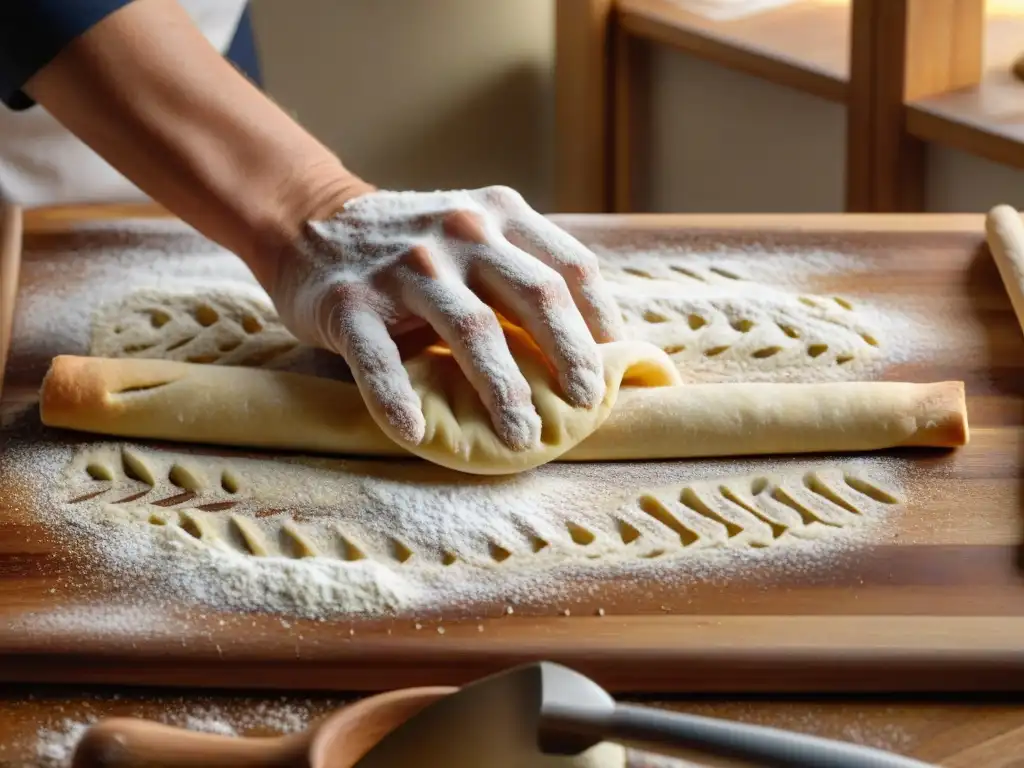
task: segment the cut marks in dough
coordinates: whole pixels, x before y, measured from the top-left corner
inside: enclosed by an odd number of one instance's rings
[[[841,297],[801,296],[743,279],[727,270],[719,272],[659,263],[634,271],[650,277],[643,280],[628,272],[626,286],[615,282],[616,271],[609,273],[609,282],[624,313],[626,340],[650,342],[664,350],[687,381],[818,380],[853,380],[868,365],[885,359],[886,351],[882,332],[866,323],[859,309]],[[336,377],[338,365],[327,367],[323,354],[302,345],[283,327],[268,298],[215,290],[179,293],[148,289],[101,308],[93,319],[90,355],[98,357],[125,357],[267,367]],[[665,274],[677,278],[675,282],[657,279]],[[641,283],[643,290],[638,290],[628,282]]]
[[[498,443],[475,396],[449,356],[436,348],[409,363],[432,406],[435,419],[431,439],[421,446],[398,445],[386,439],[388,428],[356,401],[354,385],[316,379],[199,371],[197,366],[161,369],[168,373],[164,387],[123,393],[125,386],[153,383],[158,358],[231,366],[250,365],[321,371],[303,359],[306,352],[284,329],[271,306],[262,298],[212,291],[176,294],[144,290],[101,310],[93,322],[92,354],[98,357],[128,357],[140,363],[119,368],[114,361],[95,361],[76,370],[93,372],[89,382],[68,383],[69,359],[57,363],[43,390],[60,394],[44,403],[44,416],[52,425],[125,436],[382,456],[417,454],[442,465],[480,474],[515,472],[551,460],[654,459],[783,452],[871,450],[900,445],[961,445],[968,439],[962,384],[849,383],[840,385],[728,385],[724,388],[648,386],[673,381],[672,366],[682,366],[686,354],[669,356],[638,340],[629,341],[631,354],[648,355],[644,369],[632,373],[609,416],[606,407],[582,417],[559,398],[546,366],[538,366],[550,405],[571,420],[569,424],[549,422],[542,450],[514,455]],[[765,327],[738,325],[717,303],[694,330],[690,319],[651,325],[657,332],[683,324],[692,337],[721,327],[746,344]],[[728,299],[745,281],[733,272],[681,275],[671,277],[703,286],[698,299]],[[793,343],[809,341],[807,318],[795,318],[791,327],[765,308],[766,315],[755,320]],[[771,357],[744,354],[745,365],[794,373],[801,368],[781,352]],[[859,328],[829,315],[820,321],[877,352]],[[799,311],[816,312],[827,297],[806,297]],[[829,313],[853,316],[852,304],[836,301]],[[297,405],[295,393],[316,391],[319,398]],[[206,412],[195,411],[190,390],[195,391]],[[654,294],[635,299],[657,310]],[[468,402],[472,417],[466,430],[461,423]],[[98,410],[84,415],[84,397]],[[519,354],[532,358],[531,344]],[[639,283],[657,284],[654,274]],[[800,354],[804,362],[821,358]],[[214,391],[218,385],[236,393]]]
[[[300,344],[283,326],[269,301],[254,291],[252,296],[236,291],[205,291],[194,293],[170,294],[155,290],[137,291],[122,301],[101,307],[93,318],[89,354],[99,357],[129,357],[177,360],[184,362],[278,368],[290,366],[302,351]]]
[[[595,478],[543,469],[540,475],[473,479],[420,462],[351,462],[300,457],[288,459],[209,456],[120,444],[102,444],[80,447],[65,470],[58,496],[72,516],[154,528],[176,527],[207,547],[255,557],[324,558],[347,561],[368,559],[387,566],[416,570],[423,568],[541,568],[571,561],[583,563],[669,557],[704,551],[776,548],[800,540],[823,540],[873,523],[904,502],[902,489],[873,463],[854,460],[826,463],[787,460],[785,467],[709,478],[684,467],[657,480],[639,478],[625,468]]]
[[[57,356],[41,385],[41,418],[46,425],[119,436],[366,456],[416,455],[443,466],[475,474],[516,473],[554,460],[597,461],[878,450],[901,446],[960,446],[968,441],[964,383],[843,382],[827,384],[774,384],[766,383],[679,385],[679,376],[663,351],[638,341],[603,344],[607,393],[601,405],[593,410],[575,409],[559,397],[557,381],[532,342],[510,333],[510,346],[533,388],[534,402],[543,421],[542,444],[519,453],[505,447],[492,428],[487,413],[450,354],[434,346],[405,364],[423,401],[428,433],[421,445],[402,444],[380,413],[369,411],[356,385],[287,372],[151,360]]]
[[[688,381],[766,381],[851,380],[871,378],[891,354],[884,315],[860,301],[837,296],[800,293],[776,287],[762,279],[752,279],[736,264],[692,257],[639,257],[631,253],[629,258],[602,258],[602,271],[621,310],[628,338],[652,342],[670,354]],[[748,266],[757,271],[755,258]]]
[[[309,450],[342,455],[416,455],[440,465],[474,474],[504,474],[521,471],[555,460],[592,433],[610,415],[621,388],[667,387],[681,381],[667,354],[648,344],[620,341],[602,345],[606,391],[603,401],[593,409],[575,408],[560,396],[560,385],[541,352],[525,332],[507,326],[506,335],[511,352],[531,385],[533,401],[543,424],[540,443],[524,451],[511,451],[501,442],[479,397],[446,347],[433,346],[405,363],[413,386],[421,398],[427,428],[424,439],[416,446],[403,441],[371,398],[365,401],[356,384],[286,372],[152,360],[90,358],[59,355],[42,383],[41,419],[48,425],[123,436],[281,449]]]

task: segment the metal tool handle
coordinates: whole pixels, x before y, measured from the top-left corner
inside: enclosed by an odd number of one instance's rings
[[[683,753],[690,757],[694,751],[752,761],[767,768],[902,768],[936,768],[925,763],[879,749],[773,728],[630,705],[617,705],[612,712],[569,712],[563,709],[557,715],[558,729],[668,755]]]

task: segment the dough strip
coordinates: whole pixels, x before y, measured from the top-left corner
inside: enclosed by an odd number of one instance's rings
[[[873,451],[901,446],[955,447],[968,443],[968,429],[963,382],[929,383],[869,382],[785,384],[763,383],[707,384],[622,388],[608,418],[590,435],[583,435],[556,459],[563,461],[608,461],[823,452]],[[116,436],[358,456],[407,456],[411,453],[385,435],[369,413],[355,384],[279,371],[154,360],[59,356],[54,359],[41,390],[41,418],[46,425]],[[485,475],[517,470],[506,468],[479,468]]]
[[[1003,204],[993,207],[986,216],[986,239],[1012,305],[1020,326],[1024,329],[1024,224],[1018,211],[1008,205]]]

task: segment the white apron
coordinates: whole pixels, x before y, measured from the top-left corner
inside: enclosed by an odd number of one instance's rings
[[[148,200],[147,196],[62,126],[39,104],[23,111],[13,111],[0,104],[0,199],[27,207],[96,202],[134,202]],[[222,53],[226,53],[235,33],[247,0],[178,0],[209,41]]]

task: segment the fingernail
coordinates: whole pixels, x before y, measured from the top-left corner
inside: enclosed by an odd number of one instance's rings
[[[566,394],[570,402],[577,407],[592,408],[599,404],[605,395],[605,382],[603,376],[596,371],[586,368],[576,367],[569,371],[566,378]]]
[[[502,438],[511,449],[518,451],[526,450],[533,447],[539,442],[541,431],[541,420],[531,404],[523,407],[513,407],[503,413],[502,424]]]
[[[411,404],[402,403],[388,410],[388,418],[393,427],[404,441],[414,444],[419,444],[425,436],[425,419],[420,409]]]

